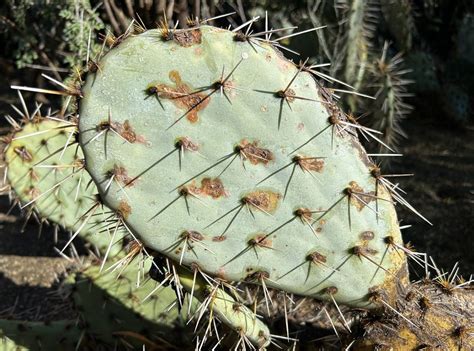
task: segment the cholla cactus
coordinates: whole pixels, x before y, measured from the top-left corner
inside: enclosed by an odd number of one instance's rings
[[[400,53],[391,58],[387,57],[388,43],[385,43],[384,47],[380,56],[371,66],[370,75],[371,85],[377,89],[375,96],[375,101],[371,107],[373,115],[372,124],[376,130],[384,130],[380,148],[381,153],[392,151],[393,152],[401,137],[407,137],[401,128],[400,124],[403,118],[411,112],[412,108],[405,101],[406,98],[412,95],[407,92],[407,86],[412,82],[403,76],[408,72],[401,68],[402,62],[402,57]]]

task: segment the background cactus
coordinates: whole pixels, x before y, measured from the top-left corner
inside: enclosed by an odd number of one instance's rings
[[[90,38],[92,32],[104,29],[105,25],[100,18],[100,14],[96,12],[94,2],[89,0],[63,1],[56,0],[39,2],[28,0],[6,0],[0,6],[1,14],[0,21],[0,36],[7,45],[5,49],[14,60],[18,68],[41,66],[47,67],[52,71],[56,78],[60,78],[58,67],[64,65],[71,69],[80,67],[83,62],[82,58],[90,49],[92,53],[99,53],[101,45]],[[72,55],[55,55],[59,51],[66,53],[75,53]],[[55,36],[45,32],[46,28]],[[31,22],[33,24],[35,30],[31,30]]]
[[[373,9],[370,1],[357,0],[353,0],[348,2],[346,31],[345,44],[342,49],[338,54],[342,56],[341,60],[345,66],[344,71],[344,82],[353,86],[355,90],[359,90],[363,81],[364,75],[368,65],[368,61],[370,41],[370,36],[374,33],[370,25],[370,13]]]
[[[474,341],[473,309],[474,303],[472,289],[463,289],[463,280],[458,277],[445,274],[441,277],[437,277],[434,282],[429,280],[413,283],[399,298],[397,311],[386,311],[386,315],[376,318],[372,317],[364,319],[361,324],[363,331],[363,337],[358,338],[353,344],[353,350],[414,350],[422,348],[429,348],[449,350],[470,350]],[[396,325],[395,330],[389,327],[389,325]]]
[[[141,347],[144,343],[148,347],[155,347],[159,345],[167,345],[168,349],[190,349],[191,340],[185,335],[190,335],[191,330],[187,330],[177,306],[175,292],[169,287],[162,287],[158,296],[154,295],[144,301],[148,293],[154,289],[156,284],[153,280],[146,279],[146,274],[137,288],[136,260],[132,260],[133,264],[121,268],[121,274],[100,272],[99,265],[92,265],[68,276],[63,285],[57,293],[65,299],[72,299],[78,314],[77,318],[65,321],[43,322],[34,322],[10,320],[0,320],[0,332],[6,343],[6,350],[17,350],[13,347],[22,347],[26,350],[53,350],[96,349],[105,350],[122,345]],[[113,268],[119,261],[108,263],[107,269]]]
[[[102,342],[111,345],[133,345],[140,348],[144,343],[149,348],[168,345],[169,349],[189,348],[191,342],[190,333],[192,329],[186,326],[185,312],[188,311],[187,304],[180,314],[174,290],[169,287],[162,287],[157,293],[147,297],[155,288],[158,283],[150,279],[146,273],[151,261],[145,263],[144,272],[137,272],[137,258],[125,267],[120,269],[120,273],[100,273],[100,267],[92,265],[84,271],[69,277],[64,291],[70,291],[76,307],[88,328],[88,333]],[[105,268],[111,268],[115,262],[110,262]]]
[[[52,115],[42,116],[38,109],[31,117],[26,110],[21,126],[11,119],[17,130],[5,139],[6,145],[4,156],[7,167],[6,175],[13,192],[13,196],[23,209],[27,209],[29,218],[34,211],[38,216],[41,222],[48,221],[57,224],[73,233],[71,240],[78,234],[97,249],[96,254],[100,256],[100,252],[114,255],[122,250],[122,238],[125,231],[121,228],[114,228],[113,217],[110,210],[101,206],[97,201],[97,189],[91,182],[90,175],[83,169],[83,157],[81,149],[77,147],[76,138],[77,129],[74,123],[61,119],[61,115]]]
[[[80,340],[82,332],[79,322],[72,320],[68,321],[38,322],[17,321],[5,320],[0,320],[0,350],[5,351],[36,350],[71,350],[75,348]]]
[[[412,82],[405,78],[407,72],[400,67],[402,64],[402,59],[401,55],[396,55],[392,57],[388,57],[389,46],[385,43],[379,58],[372,63],[369,67],[368,81],[369,79],[373,88],[375,100],[373,101],[361,103],[361,105],[366,105],[368,110],[371,111],[370,123],[375,129],[384,131],[383,136],[383,140],[380,144],[379,149],[381,153],[395,151],[395,145],[399,144],[401,138],[406,136],[401,127],[401,122],[403,118],[411,112],[412,107],[405,102],[405,98],[411,95],[407,91],[407,86]]]

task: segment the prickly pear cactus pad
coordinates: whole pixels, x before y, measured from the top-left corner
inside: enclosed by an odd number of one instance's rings
[[[101,272],[98,266],[91,266],[81,273],[69,279],[69,283],[73,285],[73,296],[76,306],[93,333],[97,335],[105,342],[112,344],[121,338],[138,348],[142,347],[144,340],[154,345],[158,343],[172,343],[177,346],[183,346],[191,344],[191,340],[186,337],[186,329],[184,313],[188,309],[188,305],[180,312],[175,302],[176,298],[175,292],[169,287],[162,287],[157,293],[147,296],[155,287],[157,283],[145,276],[137,287],[137,277],[141,274],[136,272],[136,265],[129,265],[118,275],[114,272]],[[71,282],[75,277],[75,283]],[[146,268],[150,265],[148,261]]]
[[[42,350],[70,350],[77,349],[81,344],[81,339],[83,336],[83,326],[79,324],[76,320],[66,320],[47,322],[35,322],[11,320],[0,320],[0,350],[5,351]]]
[[[97,188],[91,182],[90,176],[83,167],[83,155],[75,140],[77,126],[71,122],[45,118],[37,116],[23,125],[21,129],[10,136],[4,154],[5,162],[8,168],[8,182],[23,206],[34,209],[41,218],[59,224],[64,228],[76,233],[94,245],[102,252],[107,252],[113,235],[113,230],[106,232],[107,220],[111,216],[110,209],[100,207],[96,205]],[[121,230],[116,233],[114,241],[110,246],[109,254],[117,254],[121,249],[120,239],[123,235]]]
[[[271,337],[269,329],[263,322],[258,319],[256,314],[241,302],[237,301],[218,286],[211,286],[205,280],[194,275],[182,269],[178,269],[180,283],[186,291],[190,292],[202,303],[200,309],[204,307],[209,309],[211,317],[215,315],[224,323],[232,328],[241,336],[249,340],[253,345],[257,345],[261,349],[268,347],[271,341]]]
[[[405,259],[401,250],[395,248],[402,243],[391,195],[377,182],[378,170],[371,162],[344,116],[333,102],[331,92],[321,88],[304,66],[296,67],[268,43],[250,39],[241,34],[208,26],[198,28],[172,32],[152,30],[126,39],[101,59],[98,71],[89,74],[82,90],[83,98],[80,102],[80,142],[85,154],[86,166],[98,186],[106,204],[119,211],[129,226],[146,245],[187,266],[196,265],[209,274],[231,281],[246,281],[295,293],[366,307],[371,305],[367,297],[370,291],[386,292],[389,297],[400,278],[406,276]]]

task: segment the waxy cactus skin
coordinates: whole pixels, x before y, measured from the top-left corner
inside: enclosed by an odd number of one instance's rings
[[[376,169],[355,136],[355,131],[335,104],[329,91],[322,88],[302,66],[296,67],[269,44],[259,40],[257,45],[232,32],[208,26],[174,33],[174,37],[164,37],[160,31],[152,30],[126,39],[99,61],[100,70],[88,76],[82,90],[83,98],[80,102],[80,143],[84,150],[87,167],[107,205],[116,210],[127,208],[123,218],[145,245],[186,266],[198,265],[202,271],[229,281],[246,281],[298,294],[331,300],[359,307],[373,307],[367,296],[371,291],[380,291],[390,300],[398,283],[406,279],[405,258],[401,251],[394,249],[393,244],[402,245],[396,214],[389,192],[377,182]],[[123,180],[120,185],[109,180],[112,175]]]
[[[100,252],[105,253],[109,247],[109,257],[119,253],[122,249],[121,239],[124,234],[123,229],[118,230],[111,246],[113,228],[107,232],[107,226],[113,227],[111,220],[111,210],[100,205],[97,199],[98,191],[84,167],[83,154],[76,141],[77,125],[68,121],[37,116],[22,125],[21,129],[16,131],[8,137],[4,157],[7,168],[8,181],[15,197],[19,200],[20,206],[34,210],[42,221],[47,221],[57,224],[82,238],[97,248]]]

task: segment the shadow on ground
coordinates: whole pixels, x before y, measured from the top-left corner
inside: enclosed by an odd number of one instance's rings
[[[402,224],[412,224],[412,227],[403,231],[405,241],[411,241],[418,251],[426,252],[434,258],[438,266],[449,271],[455,263],[459,262],[461,268],[460,273],[467,277],[474,272],[474,237],[472,228],[474,228],[474,128],[453,128],[444,124],[436,125],[431,121],[421,121],[411,120],[403,125],[410,139],[402,141],[403,146],[401,151],[405,156],[393,164],[391,173],[415,173],[414,177],[408,178],[400,178],[400,186],[408,192],[406,197],[434,226],[427,225],[418,217],[405,209],[399,208],[399,218],[403,220]]]

